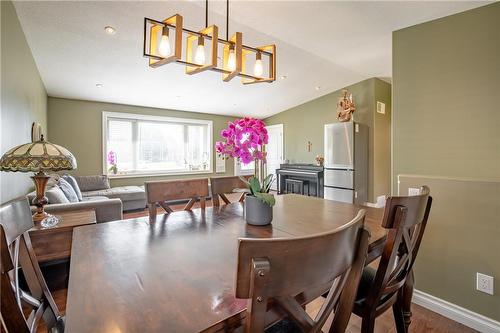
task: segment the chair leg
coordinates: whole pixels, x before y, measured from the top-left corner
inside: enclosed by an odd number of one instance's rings
[[[213,194],[212,197],[212,203],[213,207],[218,207],[220,206],[219,195],[217,194]]]
[[[403,310],[401,304],[402,303],[398,300],[392,307],[396,326],[397,333],[405,333],[407,332],[405,323],[405,319],[403,314]]]
[[[362,318],[362,322],[361,333],[373,333],[374,331],[375,321],[375,317],[371,317],[364,317]]]
[[[150,203],[148,204],[149,212],[149,219],[151,222],[155,222],[156,221],[156,217],[157,213],[156,203]]]
[[[402,293],[401,302],[401,306],[403,313],[406,329],[406,331],[409,331],[409,326],[411,323],[411,318],[412,314],[411,309],[412,299],[414,287],[414,275],[412,269],[408,274],[405,284],[400,292]]]

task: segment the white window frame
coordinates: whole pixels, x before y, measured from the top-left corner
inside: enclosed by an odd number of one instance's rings
[[[209,174],[213,173],[213,161],[214,155],[213,130],[213,121],[203,119],[181,118],[174,117],[156,116],[140,114],[113,112],[103,111],[102,114],[102,166],[103,174],[108,175],[109,178],[134,178],[148,176],[186,175],[191,174]],[[196,170],[188,171],[184,170],[180,171],[158,171],[136,172],[125,174],[117,174],[115,175],[109,172],[107,168],[107,148],[108,118],[116,118],[136,120],[155,121],[176,123],[189,124],[199,124],[208,126],[209,155],[209,166],[208,170]]]
[[[234,172],[235,176],[239,176],[252,175],[255,173],[255,165],[253,169],[243,170],[241,168],[242,162],[235,158],[234,161]]]

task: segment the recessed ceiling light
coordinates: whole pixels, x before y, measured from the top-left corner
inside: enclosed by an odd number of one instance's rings
[[[287,79],[287,76],[283,75],[279,77],[281,78],[279,79],[283,80]]]
[[[110,35],[114,35],[116,33],[116,29],[110,26],[106,26],[104,29],[106,33]]]
[[[101,83],[97,83],[95,86],[99,88],[102,88],[104,85]]]
[[[317,91],[318,91],[322,88],[320,86],[316,86],[315,89]]]

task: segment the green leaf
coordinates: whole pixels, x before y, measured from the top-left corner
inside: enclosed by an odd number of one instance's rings
[[[266,204],[267,204],[272,207],[273,206],[275,205],[275,198],[273,194],[267,193],[255,193],[255,197],[257,198]]]
[[[251,177],[249,180],[251,193],[254,195],[256,195],[256,193],[260,193],[261,191],[261,186],[259,181],[258,178],[254,177]]]
[[[261,192],[268,193],[272,184],[274,174],[270,174],[264,179],[263,184],[263,191]]]

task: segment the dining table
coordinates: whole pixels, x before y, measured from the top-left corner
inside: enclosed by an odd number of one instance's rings
[[[238,238],[287,238],[315,234],[339,228],[353,219],[361,208],[366,211],[365,227],[371,234],[367,263],[379,257],[383,249],[386,231],[381,225],[384,210],[293,194],[277,195],[272,223],[266,226],[253,226],[246,223],[244,217],[244,203],[237,202],[217,207],[180,211],[158,216],[154,222],[145,217],[103,223],[74,228],[66,311],[66,332],[72,333],[99,332],[121,333],[132,332],[229,332],[241,329],[246,316],[247,300],[234,297]]]

